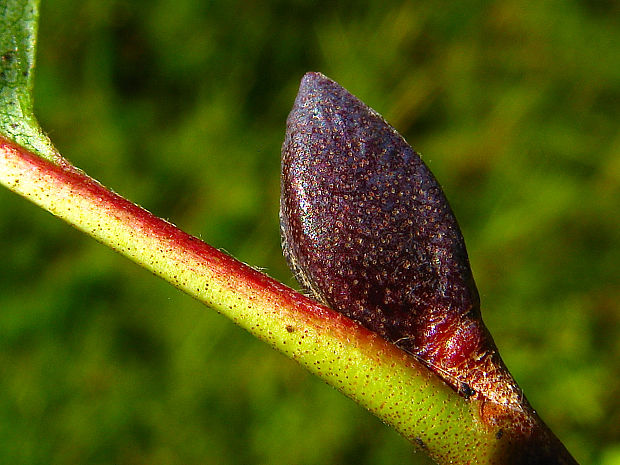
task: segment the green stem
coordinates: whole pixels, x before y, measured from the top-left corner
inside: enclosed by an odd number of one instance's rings
[[[496,431],[485,424],[480,415],[481,406],[460,397],[427,369],[392,345],[339,314],[310,300],[261,273],[202,242],[110,191],[67,163],[53,164],[5,140],[0,140],[0,183],[136,262],[221,313],[302,365],[368,409],[426,451],[440,463],[496,463],[506,444],[496,438]]]

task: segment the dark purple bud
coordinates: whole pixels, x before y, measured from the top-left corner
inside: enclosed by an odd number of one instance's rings
[[[482,418],[504,448],[496,463],[525,464],[575,464],[574,459],[532,410],[500,358],[495,345],[481,319],[478,294],[470,268],[464,242],[456,220],[438,183],[418,155],[383,118],[335,82],[318,73],[308,73],[303,79],[293,108],[288,118],[286,138],[282,149],[281,224],[284,252],[299,281],[319,300],[382,336],[422,362],[467,399],[475,399]]]
[[[483,386],[478,377],[464,374],[473,361],[485,361],[497,351],[480,317],[479,297],[472,275],[464,242],[454,215],[437,181],[418,155],[397,132],[378,114],[335,82],[318,73],[307,73],[302,80],[298,95],[287,122],[287,132],[282,151],[281,206],[280,214],[284,253],[299,281],[319,300],[374,331],[424,362],[466,397],[476,394]]]

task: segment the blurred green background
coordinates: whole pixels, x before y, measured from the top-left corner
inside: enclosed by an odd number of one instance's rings
[[[36,113],[62,154],[104,184],[217,247],[295,287],[281,254],[278,229],[279,155],[285,124],[301,76],[308,70],[323,71],[382,113],[419,150],[442,184],[462,226],[483,303],[483,313],[505,359],[531,401],[582,464],[620,465],[620,133],[618,125],[620,90],[619,8],[613,0],[471,1],[451,2],[170,1],[43,0],[36,84]],[[232,323],[8,191],[1,190],[0,207],[0,462],[15,464],[428,464],[411,445],[362,409]]]

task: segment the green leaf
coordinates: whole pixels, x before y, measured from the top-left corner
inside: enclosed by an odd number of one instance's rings
[[[30,150],[52,162],[58,162],[59,156],[47,136],[42,130],[34,116],[32,92],[33,87],[39,7],[39,0],[0,0],[0,132],[7,138]]]

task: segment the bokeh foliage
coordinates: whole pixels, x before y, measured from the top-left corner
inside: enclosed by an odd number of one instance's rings
[[[312,69],[329,75],[383,114],[421,153],[442,184],[462,226],[483,303],[483,314],[508,364],[532,402],[581,463],[620,464],[620,219],[620,133],[618,125],[620,82],[618,7],[607,1],[320,2],[43,0],[35,95],[37,115],[61,152],[78,166],[128,198],[288,284],[295,285],[280,253],[278,228],[279,154],[286,118],[302,73]],[[427,463],[408,443],[350,401],[223,318],[6,190],[0,199],[0,452],[5,463],[183,464],[374,464]]]

